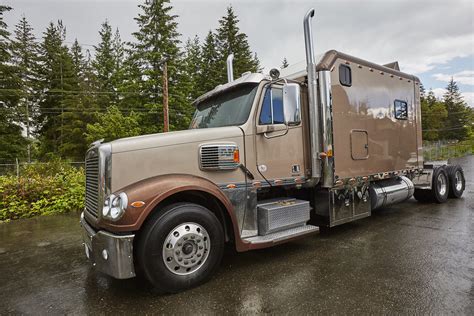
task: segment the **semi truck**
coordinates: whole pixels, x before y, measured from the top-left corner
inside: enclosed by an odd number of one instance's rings
[[[315,57],[311,23],[315,11],[311,8],[303,18],[306,64],[270,71],[270,75],[246,73],[234,81],[231,54],[227,61],[228,81],[194,100],[195,112],[190,129],[121,139],[106,143],[99,141],[92,144],[86,155],[85,165],[86,179],[85,209],[80,219],[86,256],[99,271],[118,279],[142,276],[160,292],[178,292],[198,285],[209,279],[219,266],[226,245],[240,252],[270,247],[318,233],[320,227],[331,227],[370,216],[372,211],[415,197],[418,201],[444,203],[449,197],[460,198],[465,188],[464,174],[460,166],[439,162],[425,162],[423,158],[420,98],[420,81],[417,77],[400,71],[397,63],[380,65],[333,50]]]

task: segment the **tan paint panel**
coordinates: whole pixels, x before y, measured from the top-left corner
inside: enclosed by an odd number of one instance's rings
[[[411,80],[345,60],[337,59],[331,73],[333,105],[333,123],[335,175],[341,178],[346,178],[404,169],[418,166],[418,158],[419,150],[417,140],[417,132],[419,128],[417,121],[415,90],[415,83]],[[368,158],[364,160],[353,159],[351,147],[351,130],[362,130],[367,131],[368,139]],[[352,87],[342,86],[339,82],[339,66],[342,62],[351,66],[352,76]],[[396,120],[394,113],[394,103],[395,99],[404,101],[408,103],[408,120]]]
[[[256,134],[257,160],[257,166],[260,166],[261,174],[268,180],[289,178],[304,175],[304,145],[303,130],[301,126],[290,128],[285,136],[279,136],[269,139],[265,138],[263,134]],[[292,165],[299,165],[300,172],[296,174],[292,173]],[[279,135],[285,132],[279,131],[276,132],[266,134],[269,136]]]
[[[220,128],[189,130],[181,132],[150,135],[147,139],[130,138],[121,140],[119,145],[121,149],[137,146],[137,142],[146,142],[147,148],[141,150],[125,151],[116,152],[117,142],[112,142],[112,191],[118,190],[126,186],[141,180],[160,175],[178,173],[198,176],[209,180],[217,184],[226,183],[245,183],[245,175],[241,169],[217,171],[207,171],[199,169],[199,147],[204,144],[212,144],[235,143],[239,148],[241,162],[245,156],[243,133],[238,127],[225,128]]]

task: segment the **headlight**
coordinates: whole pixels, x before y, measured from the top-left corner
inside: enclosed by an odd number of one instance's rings
[[[123,192],[116,196],[112,194],[105,199],[104,204],[102,211],[102,216],[113,221],[116,221],[122,217],[128,204],[128,199],[127,194]]]

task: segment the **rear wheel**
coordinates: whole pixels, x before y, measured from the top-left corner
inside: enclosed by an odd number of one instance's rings
[[[444,167],[438,167],[433,170],[432,183],[432,188],[429,190],[416,189],[414,195],[415,199],[420,202],[428,202],[443,203],[447,201],[449,190],[449,181],[447,173]]]
[[[462,167],[458,165],[450,165],[445,168],[447,169],[446,170],[448,175],[449,183],[449,197],[452,198],[460,198],[462,195],[465,189],[465,179]]]
[[[155,213],[145,225],[137,243],[137,260],[144,277],[159,291],[172,293],[196,286],[208,280],[218,267],[222,257],[224,246],[224,235],[222,225],[214,214],[204,207],[191,203],[177,203],[166,207],[162,210]]]

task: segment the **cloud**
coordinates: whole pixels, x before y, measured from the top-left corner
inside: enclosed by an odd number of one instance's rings
[[[439,81],[445,82],[449,82],[452,78],[457,82],[461,84],[470,85],[474,86],[474,70],[465,70],[460,72],[452,74],[446,74],[438,73],[433,75],[434,78]]]
[[[470,107],[474,107],[474,92],[461,92],[461,94],[464,100]],[[432,89],[433,92],[437,99],[443,99],[443,95],[446,93],[446,89],[442,88],[435,88],[437,89]]]

